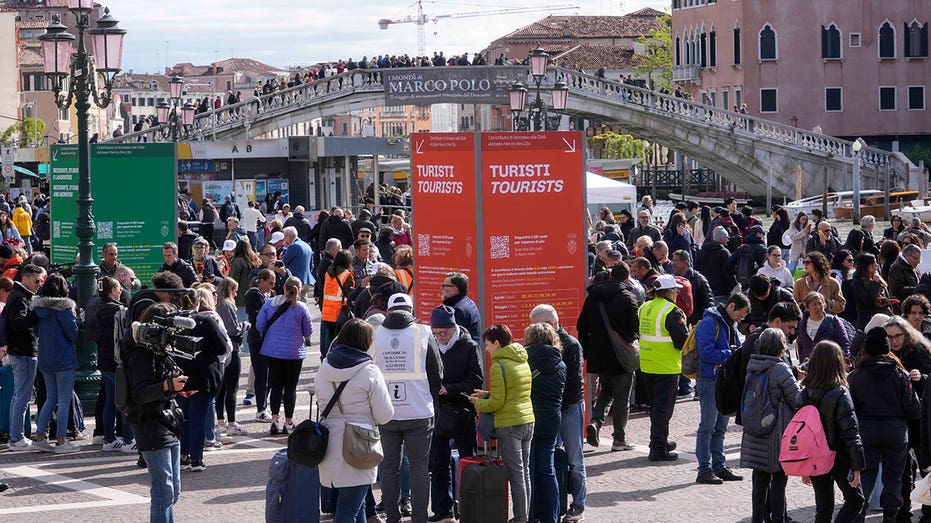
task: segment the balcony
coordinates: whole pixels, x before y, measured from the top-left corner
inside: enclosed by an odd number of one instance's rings
[[[695,64],[691,64],[687,65],[673,66],[673,82],[690,82],[700,86],[701,82],[701,69],[699,65]]]

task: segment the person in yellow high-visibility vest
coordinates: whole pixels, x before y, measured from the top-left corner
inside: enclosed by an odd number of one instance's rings
[[[669,424],[674,408],[679,375],[681,371],[681,349],[688,335],[685,313],[675,305],[678,289],[682,287],[675,281],[673,276],[663,274],[654,279],[652,287],[654,297],[639,308],[640,362],[640,375],[644,381],[650,403],[651,413],[650,448],[649,461],[673,461],[679,457],[674,451],[676,443],[668,440]]]

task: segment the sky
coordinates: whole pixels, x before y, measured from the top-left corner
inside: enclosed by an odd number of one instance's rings
[[[386,54],[417,54],[417,25],[413,23],[392,25],[386,30],[379,29],[377,20],[415,18],[417,10],[414,0],[191,0],[97,0],[111,9],[111,13],[128,32],[124,48],[123,70],[144,73],[162,72],[166,66],[181,62],[203,65],[230,57],[251,58],[282,68],[344,58]],[[497,14],[465,18],[446,18],[426,25],[426,52],[443,51],[447,55],[479,51],[495,39],[550,14],[547,10],[515,14]],[[552,11],[554,15],[620,15],[646,7],[662,10],[670,5],[669,0],[470,0],[423,1],[424,14],[430,16],[472,12],[485,12],[516,7],[575,5],[580,9]]]

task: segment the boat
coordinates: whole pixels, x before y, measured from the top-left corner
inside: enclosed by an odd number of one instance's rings
[[[914,218],[919,218],[922,222],[931,223],[931,205],[927,205],[924,200],[912,200],[909,205],[898,209],[891,210],[892,215],[899,215],[905,223],[909,223]]]
[[[786,203],[783,207],[789,213],[790,219],[794,220],[795,216],[801,212],[810,215],[814,209],[821,209],[824,204],[825,195],[822,194]],[[839,206],[852,201],[853,195],[853,191],[844,191],[840,192],[831,192],[827,193],[827,207],[828,213],[827,218],[835,218],[834,209]],[[860,192],[861,198],[873,196],[878,196],[883,193],[878,190],[866,190]]]
[[[684,195],[681,193],[669,193],[667,198],[675,202],[686,201],[695,201],[701,205],[718,206],[722,206],[726,197],[735,197],[739,207],[750,205],[753,206],[756,202],[751,196],[745,193],[737,192],[699,192],[692,195]]]
[[[861,193],[860,216],[870,215],[885,219],[885,209],[886,195],[882,194],[876,195],[866,196]],[[890,210],[903,207],[909,202],[918,197],[918,191],[894,191],[889,193],[888,197]],[[835,218],[842,219],[852,219],[853,209],[852,199],[850,203],[840,205],[834,208]]]

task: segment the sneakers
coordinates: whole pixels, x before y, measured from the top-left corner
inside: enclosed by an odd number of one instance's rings
[[[87,438],[86,432],[82,431],[74,431],[68,433],[68,439],[74,441],[79,441],[86,440]]]
[[[688,392],[684,393],[681,393],[677,394],[677,400],[690,400],[694,399],[694,393],[692,392]]]
[[[191,461],[189,457],[185,456],[180,459],[180,462],[181,470],[190,470],[191,468]]]
[[[633,450],[634,446],[629,444],[624,440],[614,439],[611,449],[613,451],[626,451]]]
[[[219,450],[223,448],[223,444],[217,440],[207,440],[204,445],[204,451],[214,451]]]
[[[216,440],[218,442],[222,445],[228,445],[234,443],[233,438],[228,435],[217,435]]]
[[[124,442],[122,447],[120,450],[124,453],[136,453],[137,451],[137,446],[135,441],[133,441],[129,443]]]
[[[696,479],[696,483],[701,484],[718,485],[723,484],[723,480],[715,475],[711,470],[704,470],[706,471],[699,472]]]
[[[238,425],[230,425],[227,429],[227,436],[233,436],[246,435],[247,431]]]
[[[277,420],[272,420],[271,424],[270,431],[269,431],[271,435],[277,435],[281,432],[280,431]]]
[[[205,471],[206,467],[203,461],[192,461],[189,466],[188,470],[195,472]]]
[[[34,441],[32,445],[33,449],[38,450],[44,452],[48,452],[52,453],[55,452],[55,448],[52,445],[48,439],[40,441]]]
[[[400,503],[399,502],[399,507],[402,517],[412,517],[412,505],[410,499],[402,499]]]
[[[119,451],[124,447],[124,442],[118,438],[113,441],[108,443],[104,443],[101,450],[104,452],[108,452]]]
[[[253,394],[246,394],[246,395],[243,400],[242,404],[245,405],[250,405],[248,406],[254,405],[255,399],[255,395]]]
[[[71,442],[66,440],[64,443],[57,444],[54,449],[54,453],[59,453],[59,454],[76,452],[80,450],[80,447]]]
[[[271,419],[271,415],[267,408],[266,410],[257,412],[255,419],[257,421],[267,421]]]
[[[283,426],[282,433],[288,435],[289,434],[293,431],[295,427],[293,423],[285,423],[284,428]]]
[[[427,519],[427,523],[455,523],[455,516],[451,513],[449,514],[435,514]]]
[[[598,447],[600,442],[599,441],[599,432],[601,425],[597,420],[590,424],[586,426],[586,438],[588,444],[594,447]]]
[[[30,451],[35,450],[38,448],[33,446],[33,441],[28,438],[24,437],[16,441],[8,444],[9,451]]]
[[[580,522],[585,520],[584,512],[584,508],[579,507],[575,505],[569,506],[569,508],[562,521],[564,523],[573,523]]]
[[[714,471],[714,475],[726,482],[731,481],[742,481],[744,476],[737,475],[731,470],[727,468],[722,469],[717,471]]]
[[[137,460],[136,466],[141,469],[145,469],[147,468],[147,464],[144,457],[140,454]]]

